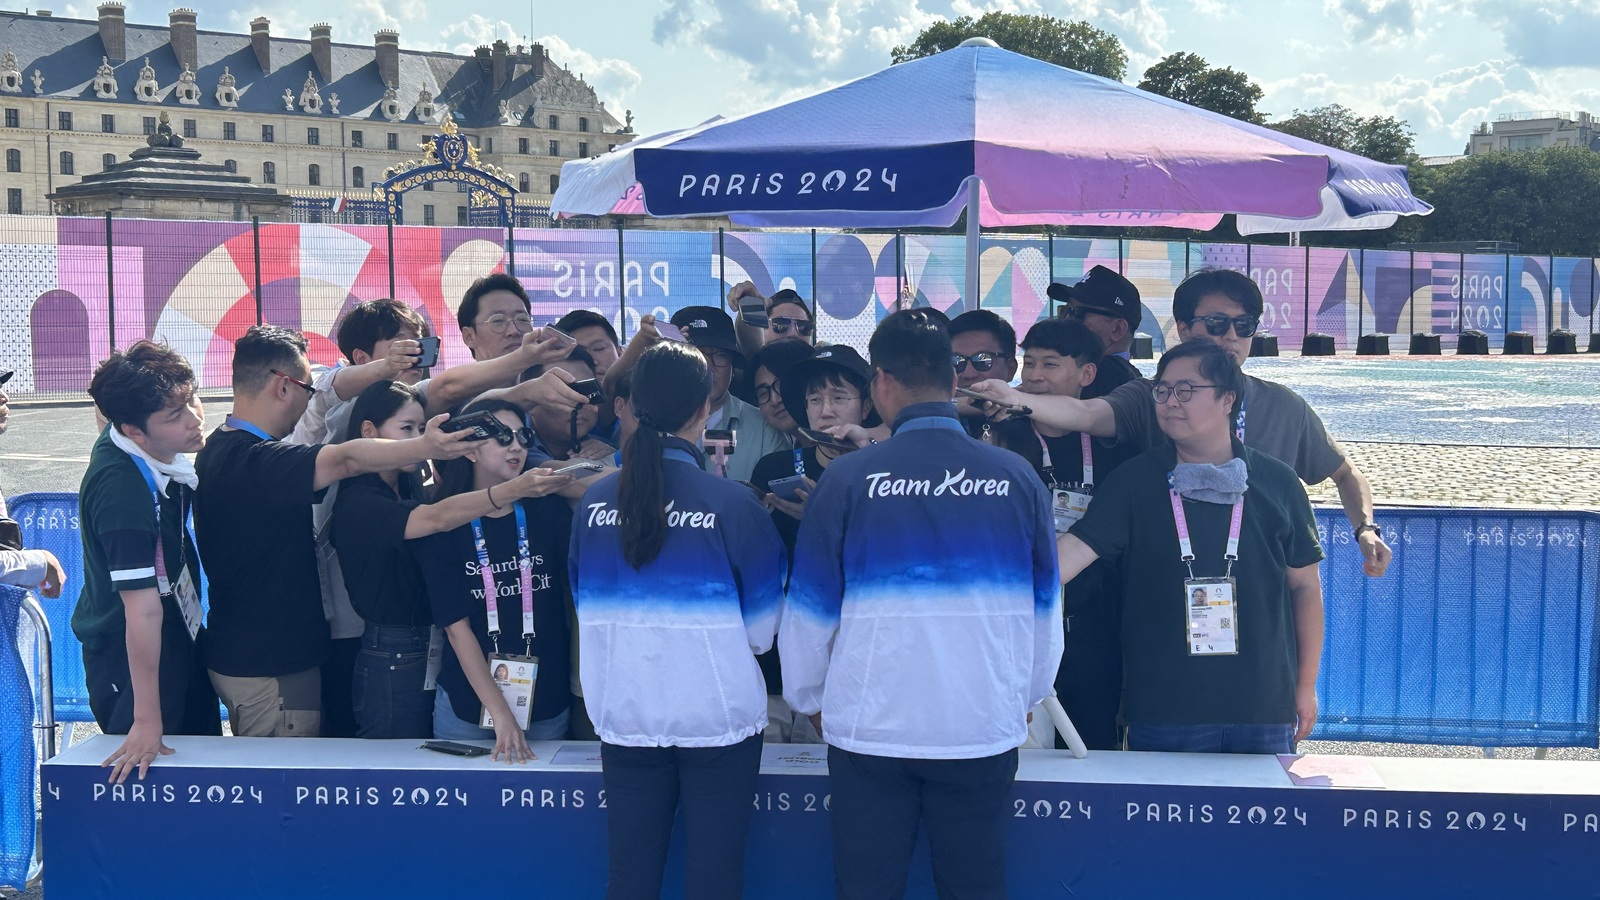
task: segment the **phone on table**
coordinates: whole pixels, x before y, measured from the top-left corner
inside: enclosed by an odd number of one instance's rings
[[[546,325],[541,330],[541,338],[547,337],[552,335],[556,337],[566,344],[573,345],[577,344],[576,339],[570,335],[552,325]]]
[[[1023,416],[1027,416],[1032,414],[1031,408],[1026,406],[993,400],[976,391],[957,387],[956,393],[974,400],[981,409],[984,404],[991,404],[997,407]]]
[[[842,441],[825,432],[803,427],[798,430],[800,436],[819,446],[848,451],[857,449],[853,443]]]
[[[764,329],[770,324],[766,306],[766,299],[758,294],[753,292],[741,296],[739,302],[739,313],[744,322],[752,327]]]
[[[591,378],[573,382],[570,386],[572,390],[586,397],[590,404],[599,405],[603,403],[605,398],[601,383],[596,379]]]
[[[472,434],[471,440],[486,441],[504,436],[507,440],[514,438],[514,433],[492,413],[487,411],[480,411],[454,417],[441,424],[440,428],[447,433],[452,433],[471,430]]]
[[[490,748],[451,741],[432,740],[422,743],[421,748],[450,755],[469,758],[474,757],[486,756],[492,752]]]
[[[655,323],[655,328],[662,339],[669,341],[681,343],[687,342],[687,338],[679,328],[669,323],[659,321]]]
[[[437,365],[441,342],[441,338],[434,336],[419,338],[418,342],[421,347],[421,355],[414,360],[413,367],[418,368],[430,368]]]
[[[572,474],[577,477],[581,477],[581,473],[588,471],[603,471],[606,467],[598,461],[588,459],[572,460],[557,468],[551,470],[551,474]]]
[[[718,429],[707,429],[704,433],[702,444],[707,453],[714,453],[720,450],[725,455],[734,455],[736,447],[736,436],[732,430]]]
[[[798,495],[798,491],[810,489],[805,481],[805,476],[795,475],[786,478],[775,480],[769,483],[769,491],[780,499],[791,502],[797,502],[801,499]]]

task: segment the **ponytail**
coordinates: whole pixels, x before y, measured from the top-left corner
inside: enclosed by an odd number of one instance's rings
[[[667,540],[667,525],[663,433],[676,433],[693,421],[710,396],[711,372],[699,352],[681,343],[663,342],[644,352],[635,368],[630,402],[640,424],[624,447],[618,492],[624,560],[637,571],[658,558]]]

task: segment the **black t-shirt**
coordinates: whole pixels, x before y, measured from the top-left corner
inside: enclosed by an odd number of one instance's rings
[[[1144,376],[1130,360],[1120,355],[1108,353],[1098,362],[1095,379],[1081,391],[1081,399],[1093,399],[1106,396],[1118,387],[1130,381],[1141,380]]]
[[[1141,455],[1122,466],[1098,489],[1085,517],[1070,532],[1103,557],[1119,557],[1123,600],[1122,636],[1125,658],[1126,720],[1152,724],[1277,724],[1294,722],[1298,658],[1293,608],[1285,570],[1308,566],[1323,559],[1312,511],[1303,487],[1287,464],[1234,442],[1235,453],[1244,457],[1248,471],[1239,553],[1232,570],[1237,582],[1239,654],[1224,656],[1189,656],[1187,644],[1185,580],[1166,476],[1176,462],[1171,444]],[[1222,576],[1232,506],[1185,500],[1184,508],[1191,535],[1196,577]]]
[[[765,493],[770,492],[770,483],[795,476],[794,449],[786,449],[767,454],[758,461],[750,480]],[[788,571],[792,572],[794,551],[801,521],[779,510],[772,510],[770,515],[788,552]],[[775,642],[773,648],[757,657],[769,694],[778,695],[782,694],[781,662]],[[825,470],[818,462],[815,447],[807,447],[800,450],[805,475],[815,482],[821,478]]]
[[[570,635],[567,609],[571,602],[567,568],[572,513],[563,498],[553,496],[519,501],[525,510],[530,548],[536,636],[531,649],[540,662],[530,721],[542,721],[559,715],[570,706]],[[485,656],[492,651],[483,586],[470,523],[452,530],[408,542],[423,576],[433,623],[443,628],[467,618]],[[515,515],[481,519],[491,568],[495,574],[501,632],[499,643],[501,653],[525,653]],[[476,724],[480,719],[482,706],[465,675],[451,643],[446,641],[437,684],[444,689],[458,718]]]
[[[332,543],[337,548],[345,585],[353,609],[365,621],[375,625],[421,627],[433,622],[427,595],[416,561],[406,544],[405,532],[410,514],[421,502],[401,499],[378,474],[363,474],[340,482],[332,519]]]
[[[326,658],[330,633],[324,611],[315,551],[311,507],[324,493],[314,490],[316,459],[322,447],[263,440],[246,430],[218,430],[212,433],[195,461],[200,484],[195,494],[194,527],[209,585],[210,605],[207,625],[206,666],[220,674],[238,677],[284,676],[320,665]]]

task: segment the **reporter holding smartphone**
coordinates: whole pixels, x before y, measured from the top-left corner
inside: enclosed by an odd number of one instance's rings
[[[422,575],[405,542],[458,528],[515,500],[544,496],[570,482],[570,477],[535,468],[505,483],[423,504],[420,468],[413,466],[357,476],[341,482],[332,517],[332,543],[341,555],[343,580],[353,607],[366,624],[354,665],[352,696],[358,736],[365,738],[431,738],[437,668],[444,636],[434,628]],[[402,441],[420,435],[425,419],[422,397],[410,384],[386,381],[369,386],[354,400],[346,440],[376,437]]]
[[[659,898],[675,812],[682,807],[686,831],[685,896],[712,899],[741,897],[746,831],[760,760],[761,732],[767,724],[765,692],[755,657],[773,644],[786,569],[783,546],[768,516],[748,488],[705,472],[705,458],[695,444],[710,413],[711,370],[700,354],[681,343],[663,343],[644,352],[634,373],[631,401],[639,426],[625,445],[622,470],[595,483],[581,501],[573,532],[570,567],[580,640],[582,681],[589,713],[601,740],[610,852],[608,898]]]
[[[567,551],[572,517],[566,502],[555,496],[516,500],[512,483],[521,476],[532,435],[523,423],[521,409],[508,401],[489,399],[467,404],[461,415],[488,411],[509,432],[479,443],[463,459],[441,464],[435,502],[478,493],[492,508],[458,527],[409,542],[421,575],[433,621],[446,635],[433,712],[434,736],[450,740],[495,740],[493,759],[519,763],[533,757],[527,741],[565,738],[569,719],[569,628],[567,616]],[[504,690],[491,677],[492,667],[502,662],[523,674]]]

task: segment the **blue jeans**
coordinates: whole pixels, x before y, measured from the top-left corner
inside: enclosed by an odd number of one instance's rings
[[[1289,754],[1294,752],[1294,724],[1213,724],[1191,725],[1153,724],[1130,722],[1127,727],[1128,749],[1134,751],[1214,753],[1257,754]]]
[[[439,739],[465,741],[482,740],[493,742],[496,738],[493,728],[482,728],[473,723],[460,719],[452,708],[447,690],[437,690],[433,713],[434,737]],[[527,741],[542,741],[561,740],[566,738],[570,719],[570,708],[549,719],[532,721],[524,733]]]
[[[432,720],[435,690],[424,690],[431,627],[384,626],[367,623],[355,660],[351,690],[358,736],[364,738],[432,738]]]

